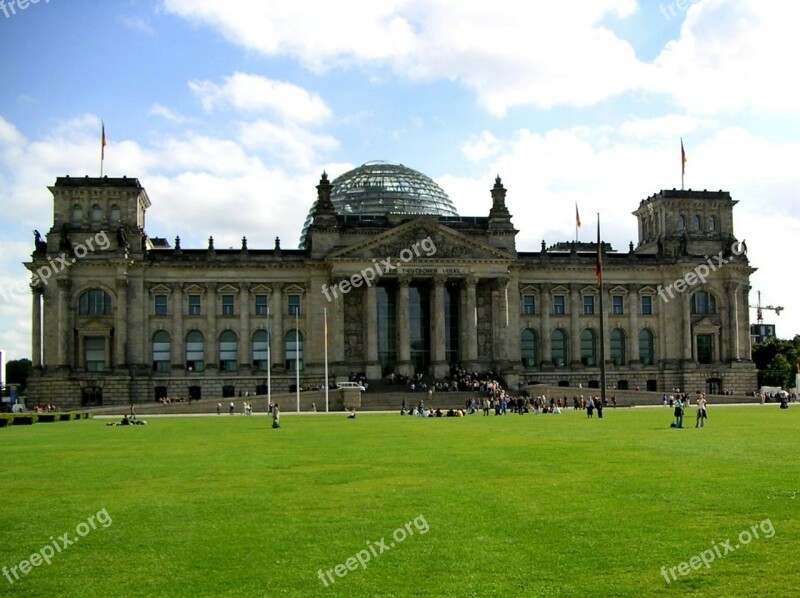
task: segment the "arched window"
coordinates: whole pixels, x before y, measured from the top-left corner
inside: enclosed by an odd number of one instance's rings
[[[595,366],[597,362],[596,353],[596,336],[593,330],[589,329],[584,329],[581,333],[581,362],[586,366]]]
[[[99,224],[102,219],[102,210],[100,206],[96,204],[94,204],[91,209],[90,214],[91,224]]]
[[[103,316],[112,315],[112,303],[110,295],[104,291],[99,289],[94,289],[84,292],[79,298],[79,315],[88,316]]]
[[[521,355],[523,367],[528,368],[536,367],[538,361],[537,356],[537,340],[535,331],[528,329],[522,331],[521,340]]]
[[[708,230],[711,231],[716,231],[717,229],[717,220],[716,216],[712,215],[708,217]]]
[[[682,231],[686,229],[686,221],[684,215],[679,215],[676,226],[677,230]]]
[[[83,209],[79,204],[75,204],[72,208],[71,213],[71,222],[75,225],[79,225],[83,223]]]
[[[303,370],[303,334],[295,330],[289,330],[285,336],[285,366],[288,371]]]
[[[219,351],[220,371],[236,371],[238,367],[237,345],[238,343],[236,334],[230,330],[226,330],[220,335],[219,342]]]
[[[268,368],[269,353],[268,348],[268,333],[264,330],[258,330],[253,334],[252,341],[252,363],[253,367],[259,370],[267,370]]]
[[[706,291],[699,291],[693,295],[691,299],[691,313],[695,315],[703,315],[716,314],[716,304],[715,297],[710,293]]]
[[[113,204],[110,209],[109,216],[109,222],[112,224],[118,224],[121,220],[121,210],[117,204]]]
[[[186,369],[189,371],[201,372],[205,370],[204,361],[204,339],[203,335],[200,331],[194,330],[189,332],[186,338]]]
[[[702,220],[700,215],[696,215],[693,217],[692,224],[692,229],[695,231],[700,231],[702,227]]]
[[[654,337],[652,331],[643,328],[639,333],[639,359],[642,365],[652,365],[654,362]]]
[[[567,340],[566,333],[560,329],[555,329],[551,336],[551,356],[553,364],[560,367],[565,365],[567,360]]]
[[[153,370],[157,372],[167,372],[171,370],[171,349],[170,336],[166,331],[160,330],[154,334],[152,342],[152,350]]]
[[[626,340],[624,331],[618,328],[611,331],[610,336],[610,357],[613,364],[618,366],[626,364]]]

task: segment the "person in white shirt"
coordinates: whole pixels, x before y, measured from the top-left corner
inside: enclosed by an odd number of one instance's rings
[[[704,422],[707,417],[706,410],[707,405],[707,401],[704,393],[701,393],[697,401],[696,426],[694,427],[704,427]]]

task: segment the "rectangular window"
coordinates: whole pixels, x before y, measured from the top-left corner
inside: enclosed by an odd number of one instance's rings
[[[620,295],[612,296],[612,315],[623,315],[624,311],[624,297]]]
[[[267,295],[255,295],[255,315],[263,316],[267,316]]]
[[[652,296],[645,295],[641,297],[641,311],[642,315],[652,315]]]
[[[189,295],[188,299],[189,301],[189,315],[197,316],[201,314],[201,295]]]
[[[553,298],[553,311],[554,315],[565,315],[565,295],[555,295]]]
[[[698,334],[696,338],[697,348],[697,361],[702,364],[709,364],[713,362],[713,335],[707,334]]]
[[[523,295],[523,315],[534,315],[535,311],[535,297],[532,295]]]
[[[167,295],[160,294],[154,296],[154,311],[155,315],[160,316],[167,316]]]
[[[300,295],[292,294],[294,295],[288,295],[288,311],[289,315],[300,315]]]
[[[85,367],[86,371],[95,372],[99,372],[105,370],[105,338],[101,337],[86,337],[84,341],[85,347]]]
[[[583,302],[584,306],[583,311],[584,315],[594,315],[594,296],[590,295],[585,295],[583,298]]]
[[[230,294],[222,295],[222,316],[234,316],[234,303],[235,299],[234,295]]]

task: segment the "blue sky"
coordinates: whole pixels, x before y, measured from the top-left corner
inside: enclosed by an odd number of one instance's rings
[[[495,174],[502,176],[522,251],[574,237],[575,202],[585,223],[580,236],[589,241],[595,213],[601,212],[605,239],[620,251],[637,238],[634,211],[640,200],[664,188],[680,187],[680,137],[688,154],[686,187],[729,190],[739,203],[734,212],[735,234],[747,242],[754,273],[752,300],[759,289],[765,301],[787,308],[780,317],[765,313],[783,338],[800,333],[800,302],[794,295],[792,244],[800,231],[800,217],[794,198],[800,182],[800,88],[793,81],[800,42],[794,30],[798,8],[786,3],[739,0],[688,0],[646,3],[633,0],[583,0],[521,3],[513,0],[388,0],[377,2],[155,0],[143,1],[40,0],[20,7],[0,6],[0,194],[4,216],[0,223],[0,345],[12,359],[30,355],[30,301],[23,262],[33,249],[32,229],[49,230],[53,208],[47,187],[59,176],[99,175],[100,123],[104,119],[107,136],[105,175],[138,177],[152,198],[146,228],[150,236],[181,237],[183,247],[203,246],[212,234],[218,247],[237,246],[245,234],[251,247],[270,247],[278,235],[284,248],[295,247],[321,171],[335,176],[363,162],[379,159],[400,162],[432,177],[445,189],[462,215],[487,215]]]

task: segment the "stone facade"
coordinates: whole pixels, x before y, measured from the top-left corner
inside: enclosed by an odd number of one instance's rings
[[[733,201],[727,192],[663,191],[642,201],[636,211],[640,240],[623,253],[601,245],[603,324],[601,345],[599,284],[596,278],[597,244],[561,242],[534,252],[516,251],[515,230],[505,203],[506,191],[498,177],[493,188],[488,218],[397,214],[366,218],[338,215],[330,200],[331,183],[322,175],[304,244],[301,249],[257,248],[215,249],[212,237],[206,248],[182,249],[179,237],[172,243],[145,235],[144,218],[151,201],[137,179],[59,177],[52,188],[55,221],[43,239],[38,235],[31,261],[25,264],[32,274],[32,349],[35,372],[28,386],[31,402],[73,406],[151,401],[161,396],[213,398],[266,392],[268,382],[276,393],[289,391],[299,377],[301,385],[318,385],[324,382],[326,349],[331,381],[345,379],[354,371],[374,380],[390,372],[444,377],[456,361],[471,370],[498,372],[510,388],[529,382],[596,387],[600,380],[599,360],[604,353],[611,388],[672,389],[748,392],[756,388],[756,372],[750,357],[748,294],[751,268],[744,248],[733,235]]]

